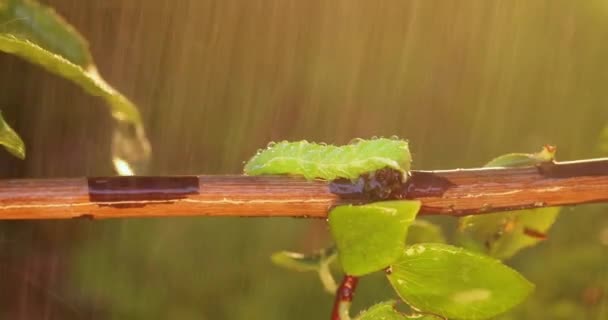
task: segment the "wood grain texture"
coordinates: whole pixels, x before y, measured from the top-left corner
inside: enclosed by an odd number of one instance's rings
[[[404,192],[405,198],[418,199],[423,202],[422,212],[427,214],[460,215],[551,206],[563,206],[608,201],[608,159],[558,163],[548,163],[533,167],[511,168],[491,168],[430,172],[415,172]]]
[[[115,177],[93,178],[0,180],[0,219],[60,219],[86,217],[97,219],[135,217],[210,216],[281,217],[325,218],[330,208],[337,205],[366,203],[377,200],[349,181],[344,182],[307,181],[299,178],[279,176],[269,177],[227,176],[171,176],[167,177]],[[409,180],[392,188],[386,199],[416,199],[422,202],[421,214],[436,214],[453,216],[549,206],[564,206],[608,201],[608,158],[580,161],[544,164],[539,166],[518,168],[485,168],[432,171],[412,171]]]

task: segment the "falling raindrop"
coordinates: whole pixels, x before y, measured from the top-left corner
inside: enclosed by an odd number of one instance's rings
[[[121,175],[132,175],[145,173],[149,163],[151,152],[150,144],[145,134],[143,126],[124,121],[117,121],[113,134],[112,147],[112,159],[116,172]]]

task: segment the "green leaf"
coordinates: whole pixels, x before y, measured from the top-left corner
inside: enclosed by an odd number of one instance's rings
[[[5,121],[0,111],[0,145],[3,145],[8,152],[21,159],[25,159],[25,146],[22,140],[17,134]]]
[[[51,8],[32,0],[0,0],[0,51],[18,56],[55,74],[70,80],[81,87],[91,95],[102,97],[106,101],[117,124],[113,134],[113,143],[112,148],[114,165],[119,174],[131,174],[145,168],[150,155],[150,146],[145,133],[139,112],[134,104],[104,81],[98,73],[89,50],[86,40],[68,23]]]
[[[94,64],[86,40],[69,24],[50,7],[42,5],[36,1],[30,0],[0,0],[0,34],[11,34],[23,39],[27,39],[48,51],[58,54],[71,62],[85,68]]]
[[[519,251],[527,247],[533,246],[546,239],[546,234],[558,216],[560,209],[559,207],[548,207],[550,208],[533,209],[463,217],[459,223],[459,230],[461,233],[461,242],[468,248],[483,252],[493,257],[500,259],[506,259],[513,256]]]
[[[426,220],[416,219],[410,226],[408,230],[407,241],[405,242],[409,245],[419,243],[445,243],[446,240],[441,227]]]
[[[414,315],[410,315],[406,316],[406,319],[419,320],[445,320],[447,319],[442,317],[426,314],[412,314]]]
[[[437,316],[420,314],[416,313],[411,315],[407,315],[399,312],[395,308],[396,301],[391,300],[379,303],[360,313],[355,320],[406,320],[410,319],[421,320],[442,320],[444,319]]]
[[[331,272],[330,265],[335,259],[337,254],[334,246],[329,248],[326,248],[312,254],[305,254],[287,251],[282,251],[274,253],[271,257],[273,263],[279,266],[293,271],[304,272],[308,272],[313,271],[317,273],[322,284],[325,290],[332,295],[335,294],[337,287],[335,280]]]
[[[459,219],[459,242],[468,249],[479,251],[500,259],[507,259],[523,249],[535,245],[546,238],[546,234],[557,218],[560,208],[544,208],[524,210],[469,216]],[[545,146],[540,152],[532,154],[514,153],[498,157],[488,163],[485,167],[492,167],[496,166],[507,167],[528,166],[553,161],[555,154],[555,147]]]
[[[9,35],[0,35],[0,51],[18,56],[34,64],[41,66],[50,72],[70,80],[80,86],[91,95],[103,97],[111,108],[113,115],[116,119],[139,124],[141,120],[139,113],[134,104],[104,81],[95,70],[86,70],[81,67],[58,55],[44,49],[28,40]]]
[[[362,312],[355,320],[405,320],[409,318],[401,314],[394,309],[395,301],[385,301],[377,304]]]
[[[8,35],[0,35],[0,51],[18,56],[34,64],[41,66],[50,72],[68,79],[80,86],[91,95],[103,97],[109,105],[114,118],[119,121],[118,129],[114,134],[114,150],[115,158],[114,162],[121,161],[125,174],[133,171],[129,166],[129,162],[148,158],[150,151],[149,144],[145,135],[140,115],[134,104],[104,81],[98,74],[94,68],[85,69],[56,54],[50,52],[27,40]],[[122,161],[123,157],[129,161]]]
[[[312,271],[317,271],[322,257],[316,254],[314,255],[307,255],[300,253],[296,252],[284,251],[274,253],[271,257],[271,259],[274,264],[293,271],[303,272]]]
[[[534,286],[516,271],[508,267],[497,260],[484,255],[471,252],[464,249],[442,244],[417,244],[407,248],[401,258],[392,265],[388,277],[389,281],[402,299],[413,307],[424,312],[428,312],[441,315],[450,319],[487,319],[506,311],[523,301],[533,290]]]
[[[260,151],[246,163],[244,170],[247,175],[279,175],[286,174],[303,176],[307,179],[320,179],[329,180],[340,178],[356,179],[362,174],[385,168],[390,168],[400,171],[405,175],[410,168],[411,158],[407,141],[395,139],[378,138],[369,140],[357,139],[345,146],[339,146],[311,143],[307,141],[270,143],[267,149]]]
[[[347,205],[334,208],[329,214],[329,220],[330,230],[337,246],[339,260],[345,272],[350,275],[359,276],[371,273],[385,268],[401,256],[403,250],[408,228],[414,219],[420,207],[420,201],[387,201],[357,206]]]
[[[511,167],[530,166],[545,162],[550,162],[554,160],[556,150],[555,146],[545,145],[540,152],[531,154],[525,153],[512,153],[500,156],[494,159],[487,163],[484,167]]]

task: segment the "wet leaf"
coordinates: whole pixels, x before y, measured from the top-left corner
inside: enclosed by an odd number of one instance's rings
[[[81,66],[74,64],[61,56],[48,51],[28,40],[19,38],[11,35],[4,35],[0,34],[0,51],[18,56],[34,64],[41,66],[50,72],[70,80],[79,85],[90,94],[104,98],[110,106],[114,117],[119,120],[136,123],[141,123],[140,115],[133,103],[123,96],[108,84],[99,76],[95,70],[85,70]]]
[[[414,315],[409,315],[405,317],[405,319],[420,320],[445,320],[447,319],[439,316],[430,315],[426,314],[412,314]]]
[[[443,244],[419,244],[407,247],[400,259],[393,264],[388,275],[389,280],[393,287],[402,299],[416,309],[441,315],[450,319],[487,319],[509,310],[524,300],[533,290],[534,286],[516,271],[508,267],[497,260],[484,255],[471,252],[464,249]]]
[[[55,74],[70,80],[78,85],[91,95],[102,97],[109,105],[112,115],[116,120],[116,127],[114,131],[112,149],[114,166],[119,174],[128,175],[144,170],[148,162],[150,154],[150,145],[146,137],[139,112],[133,103],[104,81],[97,71],[88,48],[88,43],[76,30],[51,8],[32,0],[0,0],[0,51],[18,56]]]
[[[461,219],[459,229],[461,231],[463,239],[460,240],[469,248],[478,250],[499,259],[506,259],[512,256],[522,249],[528,247],[533,246],[547,238],[546,234],[558,216],[560,209],[559,207],[546,208],[515,211],[482,215],[465,217]]]
[[[355,320],[405,320],[409,318],[401,314],[394,309],[395,301],[385,301],[377,304],[362,312]]]
[[[532,246],[546,239],[546,235],[557,218],[560,208],[556,207],[513,211],[463,217],[459,221],[459,239],[461,244],[469,249],[485,253],[499,259],[506,259],[512,256],[522,249]],[[555,147],[545,146],[540,152],[532,154],[514,153],[498,157],[488,163],[485,167],[492,167],[496,166],[507,167],[528,166],[553,161],[555,154]]]
[[[0,51],[15,55],[44,68],[48,71],[68,79],[79,85],[90,94],[95,96],[99,96],[106,100],[112,112],[113,117],[124,125],[131,128],[129,132],[132,132],[129,140],[132,144],[127,144],[128,148],[132,149],[137,145],[138,157],[142,158],[147,158],[150,151],[149,145],[144,133],[140,115],[134,104],[104,81],[98,74],[94,68],[86,70],[81,67],[58,55],[48,51],[29,41],[9,35],[0,35]],[[124,138],[121,142],[125,143]]]
[[[23,39],[27,39],[48,51],[52,52],[61,56],[73,63],[82,67],[86,68],[94,64],[86,40],[69,24],[51,8],[32,0],[2,0],[0,3],[0,34],[11,34]]]
[[[359,276],[371,273],[385,268],[401,256],[403,250],[408,228],[414,219],[420,207],[420,201],[387,201],[357,206],[347,205],[334,208],[329,215],[330,230],[337,246],[339,260],[345,272],[350,275]]]
[[[25,159],[25,146],[22,140],[17,134],[5,121],[0,111],[0,145],[4,146],[6,150],[15,156],[21,159]]]
[[[426,220],[417,219],[409,226],[406,244],[427,243],[445,243],[446,240],[441,227]]]
[[[366,310],[362,311],[359,315],[355,320],[407,320],[411,319],[420,320],[445,320],[437,316],[420,314],[415,313],[410,315],[401,313],[395,309],[396,301],[386,301],[377,304],[373,306]]]

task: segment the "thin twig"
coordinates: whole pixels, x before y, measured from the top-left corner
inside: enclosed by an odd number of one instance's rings
[[[396,182],[380,175],[373,179],[363,177],[357,181],[306,181],[300,178],[279,176],[269,177],[226,176],[114,177],[97,178],[0,180],[0,219],[58,219],[84,217],[100,218],[192,216],[229,216],[326,218],[329,209],[337,205],[366,203],[384,199],[416,199],[422,202],[421,214],[436,214],[456,216],[526,208],[573,205],[598,202],[608,202],[608,158],[545,164],[531,167],[513,168],[484,168],[429,171],[412,171],[407,183]]]

